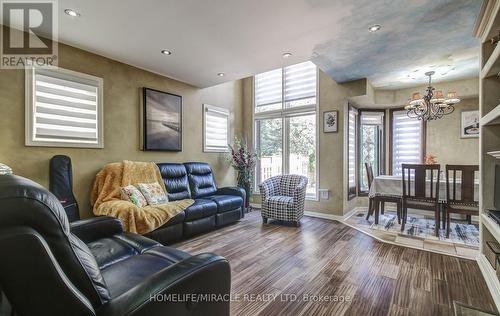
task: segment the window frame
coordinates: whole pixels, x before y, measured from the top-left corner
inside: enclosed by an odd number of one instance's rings
[[[358,109],[358,147],[357,163],[359,169],[362,156],[361,145],[361,117],[363,112],[378,113],[383,113],[382,127],[381,128],[382,132],[382,136],[380,139],[381,145],[377,152],[378,158],[378,166],[379,174],[385,174],[386,166],[386,123],[387,119],[386,118],[387,114],[385,109]],[[358,172],[357,187],[358,185],[358,196],[368,196],[369,192],[361,190],[361,176],[362,168]]]
[[[36,96],[34,90],[36,86],[35,82],[36,78],[36,73],[38,69],[44,69],[33,66],[27,66],[25,69],[25,146],[44,147],[71,148],[93,148],[100,149],[104,148],[104,119],[103,84],[103,79],[95,76],[83,73],[62,68],[53,69],[51,68],[50,70],[72,78],[77,82],[84,83],[88,83],[88,81],[95,81],[98,90],[97,95],[97,143],[93,144],[89,143],[71,142],[62,142],[40,141],[34,139],[33,130],[34,132],[34,122],[33,117],[35,112]]]
[[[399,111],[405,110],[403,106],[389,109],[389,155],[388,159],[389,163],[389,174],[393,176],[393,126],[394,112]],[[422,134],[420,142],[421,142],[421,146],[422,150],[421,155],[421,163],[424,163],[424,158],[426,154],[426,140],[427,126],[427,122],[421,121],[422,130],[421,134]]]
[[[289,138],[288,134],[289,130],[289,118],[306,115],[315,114],[316,118],[315,145],[316,157],[315,161],[316,167],[316,186],[314,195],[306,194],[306,200],[315,201],[319,201],[320,174],[319,157],[320,153],[319,146],[319,129],[320,119],[318,114],[320,102],[319,93],[319,69],[316,65],[316,90],[315,95],[316,101],[314,105],[309,105],[286,108],[284,97],[284,75],[286,66],[281,68],[282,74],[282,105],[281,109],[262,112],[255,112],[257,108],[255,94],[256,90],[255,80],[255,76],[252,77],[252,101],[253,105],[252,112],[253,129],[252,134],[254,141],[253,146],[256,152],[260,153],[260,132],[258,126],[258,121],[270,119],[282,119],[282,174],[289,170]],[[258,159],[255,167],[254,188],[254,194],[260,194],[259,189],[259,183],[261,183],[260,174],[260,159]]]
[[[202,131],[203,137],[203,152],[212,153],[225,153],[229,151],[228,147],[231,137],[231,121],[230,123],[231,117],[231,113],[229,109],[223,107],[215,106],[208,104],[203,104],[203,133]],[[214,148],[207,148],[206,133],[206,115],[208,111],[216,112],[227,116],[227,137],[228,143],[223,150],[221,147],[220,149]]]

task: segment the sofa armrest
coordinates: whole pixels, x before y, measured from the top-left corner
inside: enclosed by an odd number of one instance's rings
[[[109,237],[113,235],[123,233],[123,226],[121,221],[117,218],[112,217],[108,216],[100,216],[96,217],[80,220],[70,223],[70,231],[81,240],[86,243],[94,241],[101,238]]]
[[[232,195],[239,196],[243,199],[242,212],[242,219],[244,216],[245,211],[246,199],[249,197],[246,197],[246,191],[242,188],[238,187],[234,186],[236,187],[228,187],[218,188],[216,194],[221,195]]]
[[[225,258],[212,254],[206,253],[190,257],[171,266],[167,267],[146,279],[141,283],[105,304],[97,312],[98,316],[146,316],[174,315],[178,316],[187,315],[229,315],[231,276],[229,263]]]

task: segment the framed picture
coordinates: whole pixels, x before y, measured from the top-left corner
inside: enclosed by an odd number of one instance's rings
[[[182,151],[182,97],[178,95],[168,93],[148,88],[143,88],[143,150],[148,151]]]
[[[479,137],[479,111],[477,110],[474,110],[470,111],[462,111],[461,114],[461,138],[470,138]]]
[[[328,111],[323,113],[323,130],[325,133],[338,132],[338,111],[334,110],[336,111]]]

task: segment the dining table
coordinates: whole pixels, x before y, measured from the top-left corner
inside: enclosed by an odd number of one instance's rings
[[[402,175],[379,175],[374,178],[369,191],[369,197],[372,198],[378,196],[385,196],[402,197]],[[441,203],[445,203],[447,199],[446,188],[446,178],[441,174],[439,187],[438,198]],[[474,199],[478,201],[479,187],[479,180],[476,180],[474,184]],[[461,182],[457,180],[456,185],[457,186],[456,191],[460,193],[460,188]],[[428,181],[428,190],[430,185],[430,181]]]

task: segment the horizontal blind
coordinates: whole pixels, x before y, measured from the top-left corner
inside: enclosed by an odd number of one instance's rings
[[[360,122],[361,120],[361,125],[382,125],[383,123],[384,113],[382,112],[367,112],[365,111],[361,113]]]
[[[316,95],[316,86],[317,76],[316,74],[317,68],[312,62],[308,61],[302,63],[290,66],[284,68],[284,96],[285,102],[295,101],[298,100],[315,97]]]
[[[404,163],[413,164],[418,164],[422,162],[422,138],[423,136],[422,121],[417,119],[408,117],[406,111],[393,111],[392,134],[392,164],[393,175],[402,175],[402,169],[401,165]]]
[[[227,147],[229,142],[229,111],[209,106],[205,106],[205,143],[204,141],[206,151],[227,151]]]
[[[34,81],[33,135],[33,141],[64,143],[98,144],[99,135],[98,126],[98,114],[99,82],[80,78],[66,74],[60,74],[55,70],[35,70]]]
[[[256,75],[255,78],[255,105],[258,107],[282,102],[282,68]]]
[[[356,109],[349,110],[348,125],[348,182],[349,188],[356,188],[356,128],[357,116],[358,114]]]

